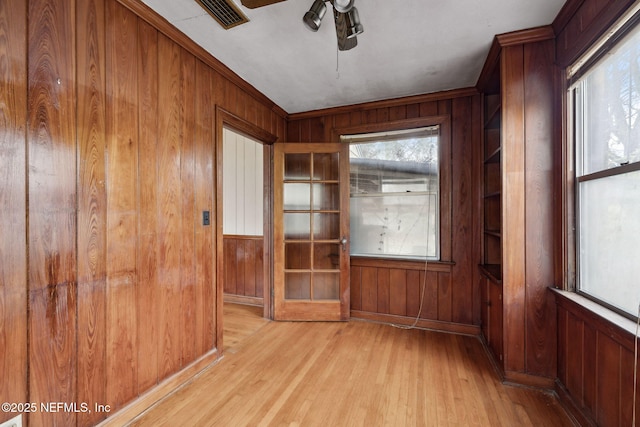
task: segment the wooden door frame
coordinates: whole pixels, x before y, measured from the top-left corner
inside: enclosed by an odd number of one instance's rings
[[[216,276],[216,333],[218,350],[222,352],[223,332],[224,273],[223,216],[223,130],[227,128],[256,140],[264,146],[264,161],[263,192],[264,196],[263,211],[264,244],[263,281],[263,317],[272,319],[273,315],[273,300],[271,291],[273,284],[273,188],[271,184],[273,177],[273,144],[278,140],[277,136],[235,115],[219,106],[216,106],[215,116],[216,124],[216,142],[215,146],[216,166]]]
[[[274,232],[273,236],[274,258],[274,319],[288,321],[348,321],[350,316],[350,240],[349,219],[350,215],[349,196],[349,169],[348,146],[342,143],[310,142],[290,142],[279,144],[274,151],[274,174],[273,178],[274,186]],[[338,240],[346,239],[346,243],[340,247],[344,254],[340,255],[339,269],[340,273],[340,287],[338,300],[329,302],[311,302],[307,300],[286,300],[284,287],[285,263],[283,212],[282,206],[283,202],[284,165],[284,155],[294,153],[304,154],[315,153],[333,153],[340,152],[338,181],[340,193],[339,211],[340,215]],[[315,180],[309,176],[311,184]],[[338,308],[337,312],[334,307],[337,302]],[[311,213],[314,208],[310,206]]]

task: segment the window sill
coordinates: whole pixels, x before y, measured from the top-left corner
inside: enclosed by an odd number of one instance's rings
[[[587,298],[573,292],[566,291],[555,288],[550,288],[558,297],[569,301],[586,311],[632,335],[635,336],[636,332],[636,323],[633,321],[597,303]]]
[[[364,267],[371,267],[394,268],[423,271],[425,268],[425,260],[418,261],[414,260],[383,258],[366,257],[356,256],[351,256],[350,259],[351,266]],[[426,261],[428,271],[446,272],[450,272],[455,263],[452,261],[434,261]]]

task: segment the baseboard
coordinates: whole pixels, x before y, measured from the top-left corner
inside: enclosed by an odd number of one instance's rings
[[[224,302],[229,303],[257,306],[264,307],[264,299],[259,297],[243,296],[231,294],[226,294],[225,292],[224,297]]]
[[[553,392],[555,387],[556,379],[545,377],[514,371],[505,371],[501,363],[496,358],[493,352],[489,346],[483,334],[478,336],[482,343],[488,358],[500,381],[506,384],[522,386],[534,388],[546,391]]]
[[[512,384],[524,386],[541,389],[548,391],[553,391],[555,386],[555,379],[514,371],[505,371],[503,382],[508,384]]]
[[[177,390],[188,383],[198,374],[205,369],[217,363],[221,358],[217,350],[218,349],[214,349],[175,374],[169,377],[150,390],[146,392],[101,422],[96,426],[103,427],[110,427],[126,425],[160,401],[172,394]]]
[[[558,380],[555,381],[555,391],[561,404],[577,425],[587,427],[596,427],[597,423],[580,407],[563,384]]]
[[[437,321],[425,319],[419,319],[415,326],[422,329],[428,329],[443,332],[455,333],[459,334],[477,336],[480,334],[480,327],[473,325],[461,324],[449,322]],[[415,322],[415,318],[411,317],[393,315],[367,312],[355,310],[351,310],[350,314],[352,318],[367,320],[381,323],[396,324],[406,326],[411,325]]]

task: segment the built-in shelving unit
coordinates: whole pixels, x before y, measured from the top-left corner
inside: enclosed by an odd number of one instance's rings
[[[501,266],[502,262],[502,220],[501,216],[502,206],[501,153],[501,136],[502,106],[499,81],[499,74],[494,75],[492,86],[484,96],[484,112],[485,116],[484,129],[484,143],[483,151],[484,155],[483,168],[483,240],[484,244],[483,261],[480,267],[484,274],[490,279],[500,284],[502,278]]]
[[[481,181],[481,230],[482,254],[479,265],[481,276],[481,329],[486,342],[505,378],[511,381],[551,387],[553,373],[545,365],[553,356],[553,341],[537,321],[539,315],[553,316],[553,306],[547,303],[547,288],[553,281],[553,255],[551,249],[553,222],[553,194],[547,189],[552,188],[553,177],[551,173],[553,128],[553,31],[549,26],[496,36],[478,83],[478,89],[482,95],[483,131],[479,175]],[[545,343],[545,353],[535,350],[540,343]]]
[[[502,229],[502,213],[503,195],[501,166],[502,160],[502,100],[500,88],[500,73],[498,60],[483,91],[483,112],[484,116],[482,158],[482,191],[483,233],[482,240],[483,244],[482,261],[479,267],[483,276],[482,285],[482,329],[488,345],[497,360],[502,361],[503,346],[502,341],[503,326],[502,315]]]

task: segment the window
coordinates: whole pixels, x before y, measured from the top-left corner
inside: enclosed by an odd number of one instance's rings
[[[439,259],[439,125],[425,128],[383,133],[343,136],[341,140],[350,143],[350,211],[351,255],[396,258]]]
[[[640,171],[640,27],[629,22],[608,42],[604,43],[584,65],[573,71],[570,92],[570,104],[572,108],[575,149],[576,190],[577,286],[578,291],[630,317],[637,315],[640,297]]]

